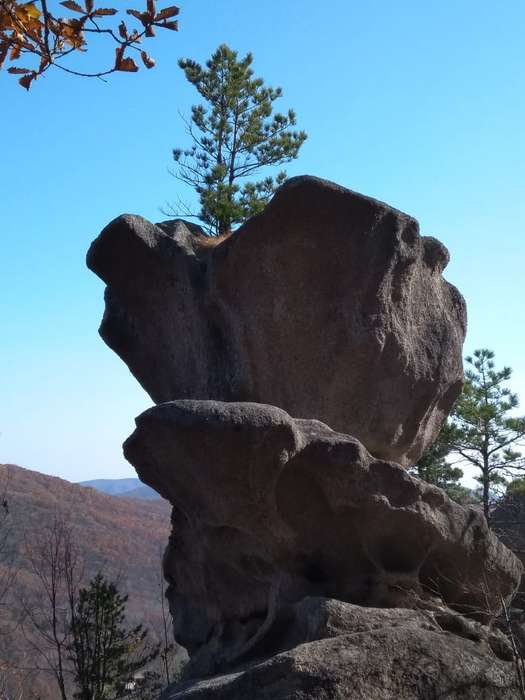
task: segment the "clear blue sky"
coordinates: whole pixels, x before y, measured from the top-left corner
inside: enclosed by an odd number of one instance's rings
[[[525,403],[524,261],[525,257],[525,125],[524,52],[525,2],[518,0],[496,3],[485,0],[389,1],[303,0],[257,3],[244,0],[181,0],[180,32],[162,33],[148,45],[158,68],[133,75],[114,75],[106,83],[73,78],[52,70],[27,93],[5,71],[0,74],[1,112],[1,269],[0,462],[12,462],[73,480],[128,476],[133,472],[121,456],[121,442],[133,429],[133,417],[152,404],[122,362],[99,339],[97,330],[103,310],[103,284],[84,267],[87,246],[108,221],[123,212],[138,213],[156,222],[164,218],[158,208],[184,191],[168,173],[172,147],[186,143],[178,110],[187,113],[196,96],[175,63],[182,56],[204,61],[222,41],[242,53],[253,51],[255,72],[284,90],[281,108],[293,107],[309,137],[300,158],[287,169],[290,175],[306,173],[325,177],[385,201],[418,218],[423,233],[436,236],[448,246],[453,260],[445,274],[465,295],[470,313],[466,353],[481,345],[495,349],[497,361],[514,367],[513,386]],[[98,47],[84,57],[87,65],[105,57]]]

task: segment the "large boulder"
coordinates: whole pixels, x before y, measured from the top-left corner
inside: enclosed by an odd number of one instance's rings
[[[333,598],[368,607],[451,609],[474,619],[487,620],[516,589],[521,575],[521,562],[491,533],[481,512],[455,504],[439,489],[412,477],[401,466],[373,458],[356,438],[335,432],[319,421],[292,418],[279,408],[257,404],[182,400],[159,405],[138,416],[136,430],[124,445],[125,456],[135,467],[141,479],[173,504],[173,530],[164,562],[177,641],[189,650],[195,673],[205,674],[227,669],[248,655],[264,641],[284,608],[309,596]]]
[[[87,263],[106,283],[106,309],[100,332],[105,341],[119,354],[155,402],[190,398],[261,402],[278,406],[296,416],[319,419],[359,439],[374,456],[407,465],[415,462],[434,439],[462,386],[462,348],[467,320],[462,295],[441,276],[449,258],[446,248],[434,238],[420,236],[417,221],[385,204],[316,178],[299,176],[282,186],[262,214],[252,219],[230,237],[210,245],[195,226],[178,220],[155,225],[137,216],[123,215],[109,224],[91,246]]]
[[[362,608],[338,601],[310,598],[290,608],[280,652],[240,666],[231,672],[208,679],[195,679],[173,685],[162,694],[162,700],[314,700],[441,700],[514,700],[519,694],[510,645],[502,636],[475,625],[460,634],[449,632],[443,618],[423,610]],[[296,640],[289,635],[296,632]]]

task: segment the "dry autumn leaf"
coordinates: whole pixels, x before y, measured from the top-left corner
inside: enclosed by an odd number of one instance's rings
[[[78,4],[72,0],[64,0],[66,1],[59,3],[63,6],[72,11],[77,12],[81,14],[85,13],[84,9]]]
[[[118,71],[129,72],[135,72],[139,70],[138,66],[136,64],[132,58],[126,57],[121,60],[117,68]]]
[[[125,49],[125,46],[122,46],[122,45],[115,49],[115,70],[119,69],[118,68],[119,63],[122,61]]]
[[[141,49],[142,38],[155,36],[155,26],[170,30],[178,30],[177,22],[168,21],[179,13],[179,7],[169,6],[157,12],[155,0],[142,0],[145,4],[143,11],[131,7],[126,13],[139,22],[139,27],[128,27],[124,21],[111,27],[105,26],[103,22],[119,12],[116,8],[96,7],[96,0],[64,0],[56,3],[76,16],[64,18],[53,13],[52,0],[32,0],[28,2],[18,2],[14,0],[0,0],[0,70],[6,61],[17,62],[24,55],[24,63],[29,62],[32,56],[35,60],[34,65],[29,67],[11,66],[8,71],[22,76],[18,82],[28,90],[32,82],[51,67],[64,70],[71,74],[88,77],[102,77],[116,71],[136,72],[140,69],[131,56],[124,54],[135,49],[140,52],[142,62],[147,69],[155,67],[155,60],[145,51]],[[78,71],[64,65],[60,62],[73,52],[86,51],[88,40],[94,34],[99,34],[117,43],[115,63],[104,69],[88,72]]]
[[[9,54],[9,60],[13,61],[18,59],[20,57],[22,50],[23,47],[21,43],[18,43],[13,45]]]
[[[119,11],[113,8],[100,8],[91,13],[95,16],[107,16],[114,15]]]
[[[160,11],[155,17],[155,22],[158,22],[162,20],[168,19],[179,14],[179,7],[171,6]]]
[[[35,5],[34,3],[30,2],[31,3],[26,3],[22,5],[18,5],[15,11],[17,15],[21,17],[25,14],[28,17],[32,19],[39,19],[41,13]]]
[[[145,51],[141,51],[141,57],[144,64],[146,68],[150,69],[154,67],[155,65],[155,60],[150,57]]]
[[[178,30],[178,21],[173,21],[171,22],[164,22],[158,25],[159,26],[163,28],[165,28],[176,31]]]
[[[76,20],[72,19],[62,25],[62,39],[74,49],[81,49],[85,42],[83,34],[83,24],[82,20]]]
[[[138,11],[138,10],[133,9],[129,9],[125,11],[127,12],[127,14],[132,16],[139,20],[144,26],[147,23],[148,17],[147,13],[143,13]]]
[[[7,29],[11,29],[13,26],[11,17],[6,13],[0,11],[0,32],[3,31]]]
[[[29,90],[30,86],[32,82],[36,77],[37,76],[33,73],[30,75],[26,75],[19,79],[19,84],[28,90]]]

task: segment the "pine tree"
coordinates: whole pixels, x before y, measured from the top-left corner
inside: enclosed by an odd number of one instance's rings
[[[452,449],[462,457],[465,462],[477,468],[479,472],[477,479],[481,485],[481,493],[485,516],[490,520],[490,509],[496,490],[507,483],[507,478],[514,478],[525,470],[525,457],[515,448],[524,444],[525,432],[525,417],[517,417],[511,414],[518,406],[518,398],[505,385],[513,373],[509,367],[505,367],[501,370],[495,370],[494,353],[486,349],[475,350],[473,357],[467,357],[466,361],[470,367],[465,374],[466,379],[463,392],[456,403],[452,416],[452,426],[450,441]]]
[[[134,675],[155,659],[159,651],[158,646],[149,646],[147,638],[148,632],[140,625],[127,629],[125,622],[125,610],[128,597],[120,594],[115,584],[107,580],[99,573],[86,588],[79,589],[78,598],[71,618],[71,634],[72,640],[69,651],[74,670],[74,680],[78,690],[74,696],[80,700],[103,700],[122,697],[126,694],[126,683],[132,680]]]
[[[512,497],[516,496],[519,497],[525,497],[525,478],[520,477],[514,479],[507,483],[506,488],[506,497]]]
[[[252,176],[263,168],[277,165],[294,160],[307,137],[305,132],[290,129],[297,123],[293,109],[284,114],[272,114],[274,101],[282,96],[281,88],[266,87],[262,79],[253,77],[251,52],[239,61],[236,53],[223,43],[215,52],[204,68],[192,59],[180,59],[179,64],[189,82],[193,84],[206,103],[192,107],[191,119],[187,124],[187,130],[192,142],[188,149],[173,149],[173,157],[179,166],[174,175],[195,190],[199,197],[200,209],[198,216],[210,235],[228,234],[235,225],[260,212],[276,189],[287,178],[284,171],[279,172],[275,178],[268,176],[258,181],[245,183],[241,186],[239,181]]]

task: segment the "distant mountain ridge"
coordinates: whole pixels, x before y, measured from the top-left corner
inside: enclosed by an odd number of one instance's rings
[[[123,478],[121,479],[97,479],[79,482],[78,485],[93,488],[103,493],[114,496],[147,500],[156,500],[161,498],[157,492],[148,486],[143,484],[138,478]]]

